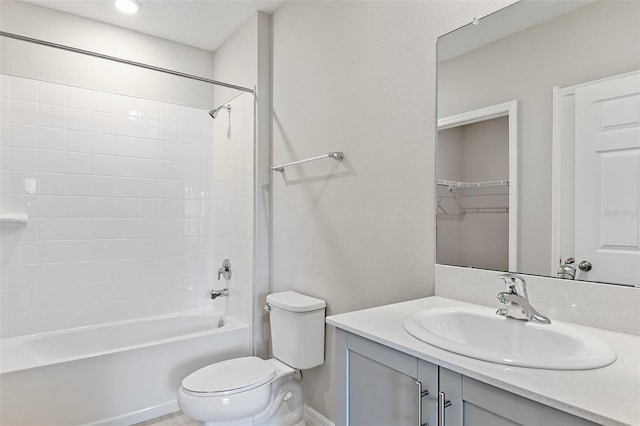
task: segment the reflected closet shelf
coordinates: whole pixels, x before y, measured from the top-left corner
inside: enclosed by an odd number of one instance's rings
[[[439,179],[437,180],[438,190],[437,206],[438,208],[438,217],[445,217],[449,219],[462,219],[467,213],[508,213],[509,209],[509,180],[504,180],[467,182]]]

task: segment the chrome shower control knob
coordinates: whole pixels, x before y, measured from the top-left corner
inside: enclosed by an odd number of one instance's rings
[[[586,260],[582,260],[578,265],[578,268],[583,271],[587,272],[591,270],[592,268],[592,263]]]

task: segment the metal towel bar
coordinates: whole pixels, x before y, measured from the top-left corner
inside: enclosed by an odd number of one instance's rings
[[[343,152],[328,152],[330,153],[306,159],[288,163],[275,166],[274,165],[271,170],[281,172],[287,167],[304,163],[321,159],[327,158],[331,158],[335,160],[341,161],[345,158]]]

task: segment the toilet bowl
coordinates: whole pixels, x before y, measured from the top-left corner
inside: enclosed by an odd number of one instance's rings
[[[293,381],[296,370],[275,359],[263,360],[256,357],[242,357],[216,363],[196,371],[185,378],[178,393],[178,402],[183,412],[203,424],[208,425],[229,425],[238,420],[238,425],[244,424],[241,420],[255,417],[259,418],[261,414],[265,415],[268,408],[272,411],[276,411],[273,407],[283,401],[277,401],[277,392],[273,392],[275,388],[281,388],[283,382]],[[281,395],[283,400],[286,395]]]
[[[251,425],[286,426],[302,425],[303,404],[302,387],[299,381],[299,369],[316,367],[324,362],[324,311],[326,303],[322,300],[289,291],[267,295],[267,307],[271,317],[272,345],[274,358],[265,360],[252,356],[231,359],[206,366],[192,373],[184,379],[178,393],[178,404],[182,412],[198,421],[201,426],[247,426]]]

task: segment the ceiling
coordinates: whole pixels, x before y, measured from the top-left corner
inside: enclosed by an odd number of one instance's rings
[[[260,0],[256,1],[242,0],[140,0],[143,6],[137,14],[126,15],[116,10],[113,0],[25,0],[30,3],[103,22],[169,40],[214,52],[240,27],[257,11],[273,13],[285,0]]]

